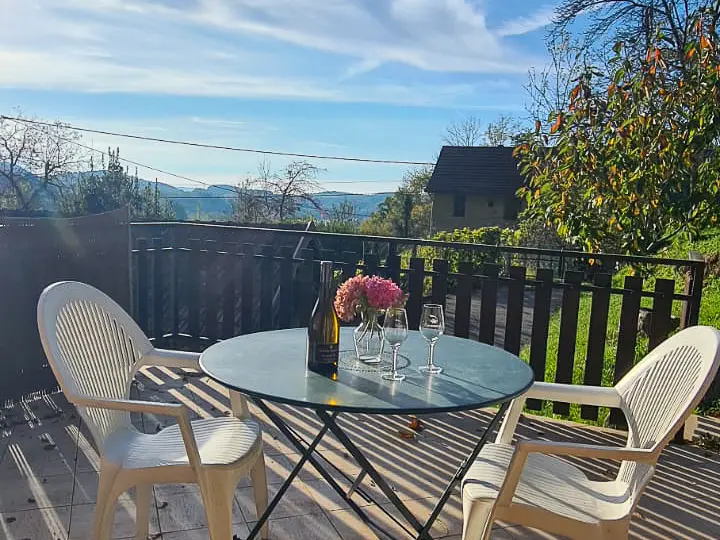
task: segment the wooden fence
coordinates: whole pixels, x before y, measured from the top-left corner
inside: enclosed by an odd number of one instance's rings
[[[503,347],[516,355],[525,347],[537,381],[546,379],[551,317],[559,308],[559,338],[555,346],[556,368],[552,380],[561,383],[573,382],[578,356],[584,364],[581,384],[601,385],[604,370],[612,369],[612,379],[617,382],[646,350],[639,350],[639,321],[642,310],[648,350],[657,345],[679,324],[672,314],[680,311],[680,327],[697,324],[702,288],[704,264],[701,260],[654,259],[613,255],[562,253],[564,268],[543,268],[538,265],[518,265],[519,255],[535,260],[541,256],[558,259],[562,254],[540,249],[530,253],[490,245],[493,255],[485,264],[462,259],[453,266],[444,258],[403,257],[396,245],[382,260],[376,252],[339,252],[279,243],[265,245],[190,239],[185,246],[168,245],[167,238],[137,239],[133,255],[135,308],[134,314],[141,327],[154,339],[185,340],[199,349],[219,339],[252,332],[305,325],[315,300],[320,259],[332,260],[343,280],[359,272],[384,275],[398,282],[409,295],[407,305],[410,326],[417,329],[424,301],[445,305],[451,334]],[[657,279],[649,289],[641,277],[627,276],[618,287],[607,270],[626,263],[664,265],[684,271],[685,287],[682,293],[675,292],[675,279]],[[578,315],[583,297],[590,303],[589,326],[578,327]],[[609,327],[610,304],[618,301],[622,304],[617,328]],[[576,356],[579,332],[587,332],[587,350]],[[583,406],[581,412],[582,418],[597,420],[598,408]],[[416,248],[428,244],[446,250],[459,249],[451,243],[441,246],[412,239]],[[293,238],[326,238],[320,233],[295,232]],[[568,414],[568,404],[554,403],[553,413]],[[608,336],[613,336],[612,362],[608,365]],[[538,410],[543,404],[530,400],[529,408]],[[586,263],[577,264],[576,256]]]
[[[36,321],[36,306],[41,292],[48,284],[63,280],[76,280],[86,282],[104,291],[126,308],[130,309],[129,242],[129,221],[127,211],[124,209],[100,215],[69,219],[0,217],[0,266],[4,276],[0,284],[0,357],[2,361],[3,374],[0,378],[0,405],[34,393],[56,388],[57,384],[47,363],[39,338]]]

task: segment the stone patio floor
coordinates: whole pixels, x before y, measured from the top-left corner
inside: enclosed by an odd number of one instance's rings
[[[96,495],[99,457],[80,418],[59,393],[0,409],[0,540],[48,540],[89,539]],[[424,519],[431,511],[451,475],[489,421],[491,413],[483,410],[469,413],[446,414],[423,418],[425,429],[409,440],[400,437],[398,430],[407,426],[407,417],[376,417],[342,414],[339,421],[413,511]],[[670,445],[663,454],[654,477],[633,518],[630,538],[720,539],[720,456],[690,445]],[[272,539],[378,539],[308,464],[272,515],[270,529]],[[144,399],[185,403],[198,417],[224,415],[229,411],[226,393],[219,385],[195,374],[153,367],[138,375],[134,396]],[[169,540],[208,538],[199,491],[192,485],[157,485],[154,489],[154,507],[151,512],[151,538]],[[518,430],[521,437],[622,445],[624,433],[525,415]],[[274,494],[297,460],[297,453],[257,409],[252,410],[263,427],[270,496]],[[433,528],[433,538],[460,539],[462,524],[461,502],[458,488]],[[234,521],[237,538],[245,538],[256,517],[248,478],[236,489]],[[119,500],[112,538],[133,538],[135,510],[132,493]],[[308,411],[283,407],[277,409],[298,432],[310,438],[320,426]],[[336,440],[326,436],[320,451],[347,474],[356,475],[358,468]],[[555,538],[541,532],[500,523],[494,528],[492,540]],[[407,538],[400,527],[377,506],[354,494],[354,498],[396,538]],[[593,478],[610,478],[618,464],[593,460],[575,461]],[[139,428],[151,433],[168,424],[168,419],[146,416],[133,419]],[[398,514],[368,478],[363,484],[392,515]],[[720,434],[715,422],[701,419],[701,429]]]

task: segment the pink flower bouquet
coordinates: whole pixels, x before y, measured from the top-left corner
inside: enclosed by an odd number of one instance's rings
[[[334,306],[338,317],[344,321],[352,321],[357,314],[365,315],[385,310],[391,307],[400,307],[406,302],[406,297],[400,288],[391,279],[384,279],[378,276],[371,276],[357,275],[347,280],[338,288],[334,302]]]

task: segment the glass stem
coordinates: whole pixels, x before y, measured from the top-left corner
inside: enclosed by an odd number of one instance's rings
[[[434,357],[434,353],[435,341],[430,341],[429,345],[429,349],[428,362],[427,366],[431,368],[434,364],[433,365]]]
[[[393,346],[392,350],[393,354],[392,363],[392,372],[394,376],[397,372],[397,359],[399,348],[399,346]]]

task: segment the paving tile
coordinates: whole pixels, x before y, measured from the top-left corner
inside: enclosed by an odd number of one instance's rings
[[[70,518],[70,506],[61,506],[63,507],[48,508],[11,512],[0,512],[0,538],[11,540],[19,539],[44,540],[64,540],[68,538],[67,531]]]
[[[159,518],[160,528],[163,533],[196,529],[200,529],[207,526],[201,495],[198,487],[194,485],[183,485],[182,491],[156,491],[156,500]],[[243,524],[245,520],[236,500],[233,500],[233,524]]]
[[[204,528],[162,533],[162,540],[209,540],[209,534],[208,529],[203,527]],[[247,538],[249,531],[248,527],[244,522],[239,524],[233,524],[233,536],[238,538],[238,540]]]
[[[284,517],[296,516],[314,513],[321,513],[322,509],[318,505],[302,482],[296,480],[287,490],[278,504],[272,512],[271,517],[276,519]],[[252,488],[238,488],[236,491],[236,497],[245,518],[249,522],[258,519],[252,492]],[[280,486],[278,485],[269,485],[268,492],[269,501],[272,500]]]
[[[134,537],[136,520],[136,508],[133,496],[123,495],[116,505],[114,524],[112,530],[111,539],[121,539]],[[91,538],[92,527],[95,509],[95,504],[73,505],[72,511],[69,535],[69,540],[85,540]],[[160,532],[156,509],[151,507],[149,531],[151,535]]]
[[[296,516],[273,519],[269,519],[269,535],[272,540],[341,540],[341,537],[326,516],[322,514],[309,514],[311,515]],[[251,529],[255,524],[251,522],[247,524]]]
[[[56,475],[44,479],[36,476],[22,476],[15,472],[5,472],[0,477],[0,512],[6,512],[58,506],[69,506],[72,501],[74,478],[72,474]]]
[[[23,474],[30,470],[39,477],[47,477],[52,475],[73,473],[75,469],[75,462],[77,451],[77,441],[71,434],[66,424],[59,423],[55,425],[37,425],[16,427],[13,434],[12,441],[8,446],[0,467],[0,474],[14,471]]]

